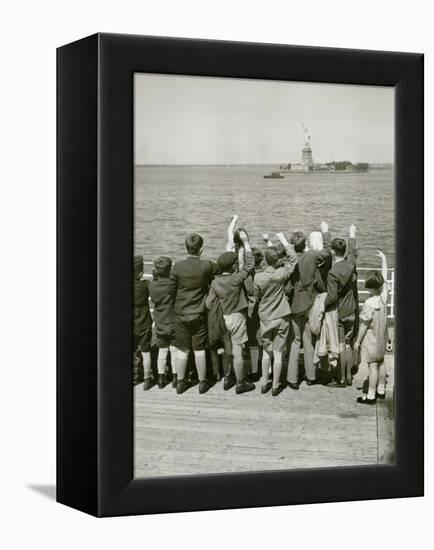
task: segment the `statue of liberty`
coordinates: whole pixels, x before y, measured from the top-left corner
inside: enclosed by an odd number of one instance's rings
[[[310,147],[310,141],[311,137],[309,134],[308,130],[304,125],[304,123],[302,123],[302,125],[304,133],[304,137],[305,147]]]

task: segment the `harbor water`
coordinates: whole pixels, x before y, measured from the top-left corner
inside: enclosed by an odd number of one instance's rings
[[[379,266],[379,259],[374,256],[375,249],[381,249],[386,253],[390,267],[394,266],[394,169],[372,169],[367,172],[353,173],[320,172],[300,173],[283,173],[284,179],[264,179],[264,175],[276,170],[276,166],[250,165],[246,166],[139,166],[135,167],[134,248],[136,254],[142,254],[147,261],[165,254],[177,260],[185,255],[184,238],[188,232],[197,232],[204,237],[204,255],[214,259],[225,249],[227,227],[233,214],[239,214],[239,225],[247,229],[252,245],[262,246],[261,236],[265,231],[271,235],[281,230],[289,237],[294,230],[303,230],[306,234],[318,229],[322,219],[328,222],[333,237],[347,238],[349,224],[356,223],[360,266]]]

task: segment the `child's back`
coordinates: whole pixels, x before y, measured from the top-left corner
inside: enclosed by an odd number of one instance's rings
[[[365,349],[367,354],[367,363],[381,361],[384,357],[386,351],[387,337],[387,305],[385,299],[381,294],[376,296],[371,296],[364,302],[360,316],[361,321],[369,325],[363,343]]]
[[[157,280],[154,280],[149,283],[149,294],[154,305],[154,320],[156,324],[165,324],[174,323],[174,303],[173,296],[169,293],[170,285],[170,279],[167,277],[158,277]]]
[[[149,294],[154,306],[154,313],[155,331],[157,339],[157,344],[159,348],[167,348],[174,342],[175,334],[175,325],[174,298],[171,289],[170,275],[172,263],[171,259],[162,255],[154,262],[156,279],[149,283]]]

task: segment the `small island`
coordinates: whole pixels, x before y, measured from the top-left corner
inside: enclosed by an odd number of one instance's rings
[[[323,163],[315,163],[313,159],[312,149],[310,144],[311,138],[307,129],[303,123],[304,139],[304,146],[302,150],[301,163],[284,163],[279,165],[279,172],[288,173],[302,172],[306,173],[313,172],[353,173],[368,172],[370,168],[370,164],[365,162],[353,163],[347,160],[339,161],[334,161]],[[266,177],[279,177],[277,176],[267,175]]]
[[[330,171],[337,172],[337,171],[348,172],[364,172],[368,171],[370,167],[369,163],[358,163],[354,164],[349,161],[334,161],[332,162],[325,163],[325,166],[329,167]]]

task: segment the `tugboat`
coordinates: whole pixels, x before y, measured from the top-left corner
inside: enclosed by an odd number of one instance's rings
[[[264,175],[263,177],[267,179],[281,179],[285,177],[279,173],[281,172],[273,172],[270,174]]]

